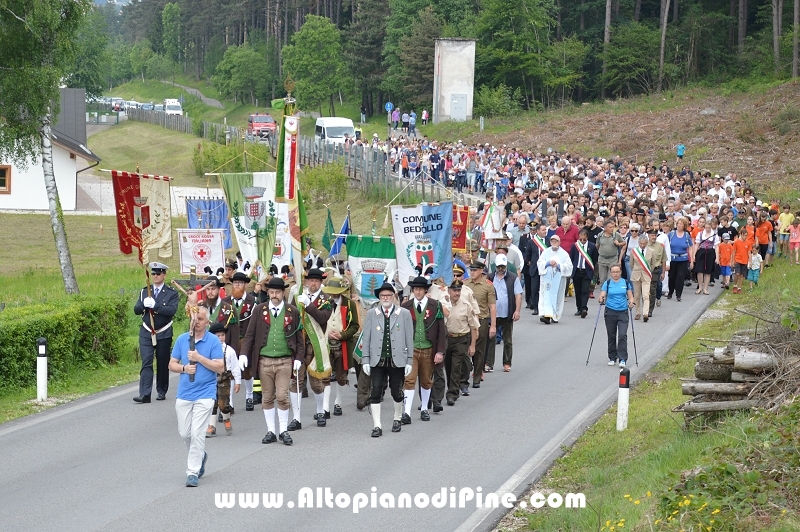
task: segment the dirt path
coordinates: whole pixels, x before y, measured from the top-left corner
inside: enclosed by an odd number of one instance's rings
[[[201,99],[201,101],[205,104],[215,108],[224,109],[223,104],[219,101],[215,99],[209,98],[204,95],[198,90],[194,88],[175,83],[167,80],[162,80],[163,83],[169,84],[183,89],[189,93]]]

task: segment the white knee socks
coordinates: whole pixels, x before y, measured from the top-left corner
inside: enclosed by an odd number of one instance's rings
[[[415,395],[415,390],[403,390],[404,395],[405,399],[405,413],[410,416],[413,404],[413,400]]]
[[[331,386],[329,385],[324,388],[323,397],[323,411],[328,412],[330,412],[330,406]]]
[[[252,379],[243,380],[243,381],[245,385],[246,394],[246,399],[253,399],[253,380],[255,379],[250,378]]]
[[[381,410],[381,403],[371,404],[370,407],[372,415],[374,427],[381,428],[380,414]]]
[[[278,417],[280,429],[280,433],[286,432],[288,427],[289,410],[284,410],[278,409]],[[273,424],[274,422],[274,416],[273,418]]]
[[[269,432],[275,433],[275,407],[263,410],[267,426]]]
[[[400,421],[402,416],[403,410],[403,403],[401,402],[395,402],[394,405],[394,420],[396,421]]]
[[[423,389],[425,388],[421,389],[421,402],[422,406],[421,410],[425,412],[428,408],[428,405],[431,393],[431,389]]]
[[[316,413],[323,413],[324,405],[324,392],[323,394],[319,394],[313,393],[316,403]]]
[[[345,387],[340,385],[337,383],[335,384],[336,388],[336,393],[334,403],[336,405],[342,406],[342,394]]]

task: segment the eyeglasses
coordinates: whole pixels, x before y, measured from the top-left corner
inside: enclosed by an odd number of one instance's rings
[[[460,278],[463,277],[463,274],[454,274],[455,279],[456,278]]]
[[[386,298],[386,299],[390,298],[394,296],[394,294],[390,293],[381,293],[380,295],[379,293],[379,298],[383,299]]]
[[[637,229],[631,229],[631,232],[639,232],[639,230]]]

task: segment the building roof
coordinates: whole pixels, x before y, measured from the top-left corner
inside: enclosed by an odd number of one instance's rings
[[[102,160],[82,143],[60,132],[51,129],[51,139],[53,143],[65,149],[71,153],[88,161],[100,162]]]

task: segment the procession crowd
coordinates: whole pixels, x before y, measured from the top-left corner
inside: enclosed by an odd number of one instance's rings
[[[489,183],[485,202],[471,213],[471,233],[464,252],[453,253],[453,281],[447,285],[434,268],[418,267],[417,275],[407,280],[389,279],[366,298],[355,286],[346,262],[337,261],[324,270],[310,260],[299,287],[290,271],[275,271],[258,283],[247,273],[241,259],[228,261],[223,276],[210,276],[187,306],[194,327],[172,345],[171,319],[177,311],[178,293],[163,282],[167,266],[151,263],[154,285],[142,290],[134,311],[143,318],[140,340],[143,365],[138,403],[150,402],[154,356],[158,362],[157,399],[165,399],[168,383],[166,368],[181,374],[176,403],[180,431],[189,452],[186,486],[196,486],[205,464],[204,438],[215,436],[217,422],[232,434],[233,398],[244,382],[246,412],[261,404],[267,431],[261,443],[293,444],[292,433],[302,429],[301,396],[314,396],[314,424],[323,428],[331,417],[342,415],[351,372],[355,375],[356,409],[372,411],[372,437],[382,437],[381,407],[388,388],[393,406],[391,432],[398,432],[411,421],[415,401],[423,421],[478,389],[486,373],[495,371],[495,349],[502,342],[502,370],[512,371],[514,327],[527,307],[547,327],[564,322],[566,299],[574,300],[574,316],[585,319],[592,297],[600,302],[606,328],[608,365],[627,365],[627,331],[631,320],[651,321],[665,297],[681,303],[685,287],[692,286],[697,295],[709,295],[716,285],[740,294],[746,279],[754,289],[764,268],[783,256],[800,264],[800,218],[786,205],[758,200],[746,181],[731,173],[721,176],[683,166],[680,150],[676,169],[668,165],[554,153],[536,154],[505,146],[441,144],[425,139],[400,138],[392,148],[400,165],[417,148],[423,156],[422,168],[436,181],[456,168],[466,175],[461,187],[474,192]]]

